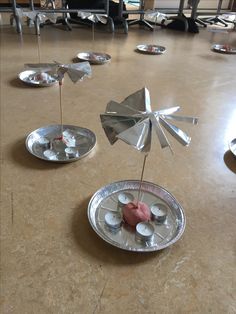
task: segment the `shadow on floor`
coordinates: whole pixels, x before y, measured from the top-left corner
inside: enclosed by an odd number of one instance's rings
[[[87,215],[87,209],[90,199],[88,198],[83,201],[75,210],[72,219],[72,232],[75,240],[77,244],[80,248],[88,253],[97,260],[107,263],[119,265],[122,264],[124,265],[129,264],[129,265],[136,264],[144,263],[148,260],[153,259],[159,257],[163,257],[170,253],[171,248],[160,251],[145,253],[139,253],[127,251],[114,247],[110,244],[106,242],[101,238],[97,235],[90,225]]]
[[[10,150],[10,154],[14,161],[15,162],[25,168],[29,168],[37,170],[46,170],[55,169],[67,166],[69,165],[69,163],[65,164],[66,163],[55,163],[44,160],[38,159],[40,158],[35,157],[28,152],[25,145],[25,139],[22,139],[17,141],[11,146]]]
[[[230,170],[234,173],[236,174],[236,158],[229,149],[224,155],[224,161],[226,165],[229,169]]]

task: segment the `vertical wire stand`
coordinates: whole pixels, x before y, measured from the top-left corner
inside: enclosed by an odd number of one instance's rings
[[[38,55],[38,63],[41,63],[41,58],[40,43],[40,35],[37,35],[37,41]]]
[[[137,205],[137,207],[140,200],[141,189],[142,185],[144,172],[146,161],[148,155],[146,154],[144,157],[144,159],[142,169],[140,183],[138,192]]]
[[[61,135],[61,139],[63,139],[63,117],[62,102],[62,83],[63,82],[59,81],[59,93],[60,97],[59,95],[60,100],[59,98],[60,106],[60,121]]]

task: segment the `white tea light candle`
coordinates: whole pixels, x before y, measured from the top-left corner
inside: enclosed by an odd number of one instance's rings
[[[131,193],[125,192],[123,192],[119,194],[118,197],[118,206],[121,207],[122,207],[128,204],[129,203],[133,202],[134,198],[134,197]]]
[[[122,218],[120,214],[118,213],[114,213],[108,212],[107,214],[106,212],[105,218],[105,222],[108,227],[115,229],[120,228],[122,223]]]
[[[73,158],[78,157],[78,150],[74,148],[70,147],[67,147],[65,150],[66,156],[69,158]]]
[[[141,222],[136,225],[136,235],[141,239],[145,241],[150,241],[152,239],[154,232],[154,228],[151,223],[147,222]]]
[[[50,142],[47,138],[43,137],[40,137],[38,140],[39,145],[44,149],[49,149],[50,147]]]
[[[165,221],[167,214],[167,208],[164,204],[160,203],[159,203],[152,205],[150,211],[151,209],[151,213],[152,219],[158,222],[160,222],[160,223]]]

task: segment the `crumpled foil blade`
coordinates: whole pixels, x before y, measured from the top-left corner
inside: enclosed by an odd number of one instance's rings
[[[92,72],[89,62],[86,61],[84,62],[69,64],[62,64],[57,62],[51,63],[43,63],[29,64],[25,64],[26,68],[43,72],[47,72],[50,71],[54,73],[58,76],[61,82],[64,77],[65,73],[67,73],[72,82],[76,83],[77,81],[82,80],[83,80],[83,78],[87,76],[91,76]]]
[[[108,16],[105,14],[95,14],[88,12],[79,11],[78,14],[78,16],[82,19],[87,19],[93,22],[94,23],[100,22],[104,24],[108,23],[107,22]]]
[[[159,12],[155,10],[146,10],[145,15],[145,19],[147,19],[155,23],[160,23],[164,20],[167,20],[168,18],[168,16],[166,14]]]
[[[30,20],[35,21],[37,16],[41,23],[47,22],[45,21],[49,20],[53,23],[56,23],[57,19],[57,17],[56,13],[43,13],[36,11],[29,10],[20,8],[16,8],[16,13],[19,17],[21,19],[24,17],[28,17]]]

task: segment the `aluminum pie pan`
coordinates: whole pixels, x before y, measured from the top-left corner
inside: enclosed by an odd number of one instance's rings
[[[40,128],[30,133],[27,137],[25,143],[27,149],[31,154],[40,159],[51,162],[58,163],[67,163],[76,161],[88,155],[94,148],[96,144],[96,137],[94,133],[89,129],[77,126],[69,125],[63,125],[63,135],[71,136],[70,143],[64,144],[66,143],[54,140],[60,138],[61,134],[61,125],[49,125]],[[73,150],[76,154],[69,158],[65,150],[69,148]],[[49,141],[49,146],[42,144],[42,139]]]
[[[233,155],[236,157],[236,138],[232,140],[229,144],[229,148]]]
[[[20,73],[19,72],[18,78],[23,82],[29,85],[39,87],[48,87],[56,84],[57,82],[58,84],[58,79],[54,76],[49,74],[51,73],[49,72],[43,72],[32,70],[26,70]],[[33,77],[38,74],[48,75],[48,78],[44,80],[42,78],[41,80]]]
[[[87,61],[91,64],[104,64],[110,61],[111,60],[111,56],[109,54],[89,51],[87,52],[81,52],[77,54],[77,58],[83,61]]]
[[[232,45],[223,45],[219,44],[215,44],[212,46],[212,50],[216,52],[227,54],[236,54],[236,48],[232,47],[230,46]]]
[[[88,219],[91,226],[98,236],[108,243],[118,248],[123,250],[143,253],[161,250],[170,246],[180,239],[185,229],[186,221],[184,211],[182,207],[172,194],[163,188],[153,183],[144,181],[142,185],[141,197],[140,200],[146,203],[150,206],[158,201],[167,206],[168,210],[167,217],[164,223],[160,224],[155,224],[152,220],[151,222],[155,228],[155,232],[161,236],[161,238],[155,234],[152,243],[140,243],[136,241],[135,234],[135,229],[124,223],[118,231],[112,232],[107,228],[104,217],[107,212],[117,212],[117,198],[119,193],[126,192],[131,193],[136,197],[137,197],[140,181],[136,180],[127,180],[123,181],[115,182],[101,188],[92,197],[88,206]]]
[[[136,49],[138,52],[146,54],[158,55],[163,54],[166,50],[166,48],[162,46],[151,44],[141,44],[137,46]]]

